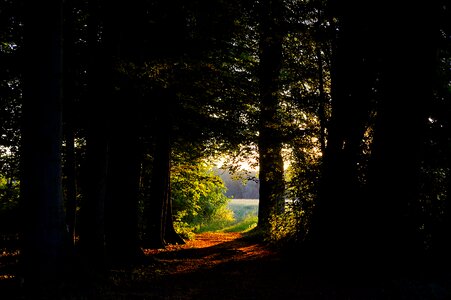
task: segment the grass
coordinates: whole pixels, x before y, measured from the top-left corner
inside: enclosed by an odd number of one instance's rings
[[[219,230],[221,232],[243,232],[241,233],[247,232],[251,230],[256,227],[258,219],[258,217],[256,216],[249,215],[237,223]]]
[[[249,216],[257,216],[258,214],[258,200],[250,199],[233,199],[228,205],[229,209],[233,211],[236,222],[240,222],[242,221]]]
[[[258,219],[258,200],[250,199],[233,199],[228,205],[228,207],[233,213],[234,220],[232,221],[216,220],[207,224],[203,225],[196,233],[207,232],[247,232],[251,230],[256,227]]]
[[[256,227],[258,220],[258,200],[250,199],[233,199],[228,206],[234,213],[235,222],[229,226],[222,229],[221,232],[246,232],[251,230]]]

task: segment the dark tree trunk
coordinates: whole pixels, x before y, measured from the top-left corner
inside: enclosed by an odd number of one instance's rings
[[[322,53],[323,49],[323,43],[322,38],[320,32],[322,31],[321,27],[323,22],[322,7],[318,7],[318,20],[316,25],[317,37],[315,46],[315,50],[317,58],[318,70],[318,93],[319,99],[318,114],[320,125],[320,145],[321,153],[325,154],[326,150],[327,119],[326,112],[326,102],[327,102],[325,90],[324,69],[324,61]]]
[[[450,42],[451,28],[449,21],[451,17],[451,11],[450,7],[443,6],[436,11],[438,11],[436,19],[440,31],[444,33],[442,36],[436,34],[437,43],[438,49],[437,53],[445,53],[447,54],[437,55],[437,65],[435,81],[437,85],[438,93],[446,103],[444,107],[447,110],[441,111],[446,119],[445,123],[444,142],[442,148],[445,155],[444,160],[446,163],[447,174],[446,195],[444,202],[439,208],[440,212],[436,212],[432,217],[435,218],[433,228],[432,245],[430,251],[430,265],[434,266],[435,270],[434,274],[447,274],[451,266],[451,170],[451,94],[448,88],[448,83],[451,79],[451,75],[448,71],[447,75],[441,74],[443,78],[439,79],[440,69],[446,70],[448,61],[449,63],[451,53],[443,49],[449,49]],[[449,42],[444,44],[444,40]],[[443,59],[444,55],[447,59]],[[443,60],[439,61],[440,57]]]
[[[24,244],[23,251],[24,283],[34,297],[39,298],[39,292],[50,292],[58,288],[62,284],[67,248],[62,192],[61,159],[62,121],[62,1],[51,1],[45,6],[35,1],[26,1],[25,34],[24,38],[26,55],[24,81],[22,142],[22,162],[21,195],[24,212]]]
[[[277,0],[266,0],[261,3],[260,17],[261,23],[260,34],[260,72],[259,77],[260,83],[260,117],[258,147],[259,155],[259,179],[260,183],[259,200],[258,227],[265,232],[269,229],[271,216],[282,212],[284,207],[284,190],[285,190],[282,152],[282,142],[280,130],[279,109],[279,74],[281,69],[282,59],[282,46],[283,34],[281,31],[281,17],[282,3]]]
[[[363,241],[362,227],[358,225],[364,219],[362,198],[362,189],[361,172],[358,165],[362,163],[362,142],[369,117],[371,88],[374,83],[375,74],[370,32],[367,21],[344,7],[339,10],[332,10],[333,15],[338,18],[339,33],[333,41],[331,75],[332,85],[332,114],[327,129],[328,135],[323,160],[323,166],[319,197],[314,210],[308,241],[324,265],[340,264],[350,267],[351,262],[356,262],[362,253]]]
[[[162,102],[159,113],[160,113],[155,119],[155,128],[159,128],[155,132],[155,148],[153,158],[152,176],[150,192],[150,196],[145,206],[145,213],[146,227],[144,235],[144,246],[152,248],[164,248],[167,243],[182,243],[182,240],[175,231],[173,226],[172,211],[172,204],[170,194],[170,178],[171,146],[170,139],[172,127],[171,112],[173,97],[172,93],[167,91],[159,91],[158,96]]]
[[[75,57],[74,22],[72,1],[65,1],[64,4],[64,54],[64,84],[63,105],[64,115],[63,113],[65,145],[65,163],[64,167],[65,183],[65,189],[66,223],[72,245],[75,241],[76,205],[76,170],[75,149],[74,145],[75,141],[75,126],[74,122],[75,104]]]
[[[111,140],[109,169],[108,180],[108,195],[105,207],[106,245],[108,257],[113,263],[134,261],[142,254],[139,248],[138,235],[138,211],[139,167],[139,151],[138,138],[135,133],[137,129],[129,124],[120,123],[113,127],[114,136]]]
[[[84,196],[81,203],[79,229],[81,253],[86,260],[86,267],[96,272],[104,269],[105,259],[105,240],[104,209],[107,186],[108,160],[108,113],[107,104],[109,83],[108,60],[106,51],[98,39],[101,27],[98,1],[90,0],[89,5],[88,34],[89,59],[88,72],[88,88],[89,94],[86,105],[87,133],[87,140],[86,161],[84,170],[83,183]]]
[[[77,191],[76,186],[76,169],[75,150],[74,143],[75,137],[74,132],[74,128],[68,124],[66,124],[65,133],[65,167],[64,165],[65,178],[66,200],[65,198],[66,223],[68,231],[69,238],[71,243],[74,244],[75,240],[76,210],[76,195]]]
[[[318,109],[318,114],[320,125],[320,137],[319,135],[321,153],[325,154],[326,150],[326,141],[327,143],[326,136],[327,123],[326,110],[326,102],[327,100],[325,94],[324,83],[323,60],[321,51],[321,47],[322,46],[318,45],[316,50],[318,59],[318,68],[319,90],[319,101],[320,101]]]
[[[433,249],[433,253],[437,255],[433,259],[434,263],[442,264],[441,271],[447,272],[451,266],[451,258],[449,254],[451,253],[451,154],[448,154],[448,158],[447,189],[447,193],[443,209],[443,213],[444,217],[440,228],[435,238],[435,249]],[[448,143],[451,143],[451,124],[448,124]],[[448,112],[449,116],[449,120],[451,120],[451,111]],[[448,153],[451,153],[451,150],[448,144]]]
[[[135,261],[141,257],[142,253],[139,243],[138,230],[138,202],[140,167],[140,149],[138,133],[139,115],[138,97],[125,79],[121,80],[121,92],[115,94],[112,99],[112,120],[122,120],[111,123],[111,133],[108,182],[108,194],[105,206],[106,244],[107,252],[108,256],[112,263],[131,262]]]
[[[372,226],[370,233],[374,242],[371,248],[377,255],[376,264],[385,271],[391,269],[393,274],[421,269],[423,254],[423,242],[419,232],[421,221],[418,217],[420,163],[427,113],[428,103],[432,97],[432,79],[434,75],[434,62],[436,50],[436,35],[434,22],[433,3],[424,5],[412,3],[406,12],[402,7],[380,12],[385,24],[379,24],[381,29],[380,44],[381,62],[381,95],[378,105],[378,115],[375,130],[371,169],[369,175],[369,195],[371,200]]]
[[[167,127],[162,130],[158,131],[155,143],[155,149],[153,157],[152,178],[150,192],[150,196],[146,205],[146,211],[145,215],[147,227],[146,228],[144,246],[152,248],[164,248],[165,244],[164,238],[165,222],[165,212],[167,204],[169,189],[170,148]]]
[[[172,204],[171,190],[170,177],[170,173],[168,173],[168,193],[166,201],[165,220],[164,239],[165,243],[172,244],[185,244],[185,242],[182,238],[176,231],[174,227],[173,217]]]

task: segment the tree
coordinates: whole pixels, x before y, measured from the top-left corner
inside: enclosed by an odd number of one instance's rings
[[[283,211],[284,201],[284,188],[282,148],[282,144],[280,130],[279,109],[279,79],[282,62],[282,42],[284,35],[281,29],[283,3],[277,0],[275,1],[270,0],[266,1],[262,1],[260,9],[261,26],[260,33],[260,66],[259,75],[260,97],[260,112],[258,145],[259,159],[259,180],[260,184],[259,197],[260,197],[258,219],[258,227],[265,231],[269,226],[271,215],[279,213]]]
[[[101,270],[105,267],[105,234],[104,211],[107,189],[108,159],[108,150],[109,142],[107,134],[108,121],[107,99],[109,95],[110,79],[110,64],[107,45],[103,39],[99,41],[98,37],[102,23],[99,2],[93,0],[88,2],[89,16],[87,21],[88,31],[88,47],[89,51],[88,64],[88,100],[91,105],[86,105],[86,118],[87,122],[86,129],[86,159],[82,172],[82,187],[83,197],[80,206],[80,220],[79,224],[80,250],[82,255],[86,261],[86,266],[96,271]]]
[[[340,5],[329,1],[325,18],[331,20],[337,19],[336,24],[332,23],[332,28],[337,32],[332,41],[331,84],[331,115],[327,130],[327,142],[323,156],[318,200],[315,204],[310,231],[310,242],[316,243],[314,251],[325,251],[340,244],[344,245],[328,256],[328,262],[323,261],[326,265],[340,262],[349,263],[349,259],[362,253],[360,248],[362,244],[355,245],[363,234],[358,232],[360,227],[354,225],[362,223],[364,217],[362,195],[361,167],[363,164],[364,136],[367,131],[371,121],[370,114],[372,96],[372,90],[375,80],[375,74],[374,65],[376,61],[373,52],[374,45],[372,39],[371,23],[367,14],[354,14],[349,7],[356,7],[360,4],[352,2],[345,5]],[[361,7],[362,12],[370,10],[370,6]]]
[[[283,169],[282,146],[279,129],[280,125],[279,114],[279,101],[278,94],[280,86],[278,85],[282,60],[282,45],[283,33],[281,30],[281,15],[284,4],[280,1],[262,1],[260,9],[261,18],[260,43],[260,71],[259,75],[260,85],[260,120],[258,145],[259,159],[260,200],[258,214],[258,227],[264,230],[268,229],[271,215],[279,213],[283,210],[284,202],[284,188]]]
[[[75,25],[73,7],[72,1],[65,1],[63,9],[64,23],[64,27],[63,36],[64,34],[63,46],[65,54],[63,70],[64,74],[63,101],[63,132],[65,144],[64,167],[63,173],[66,180],[62,182],[65,186],[65,192],[66,222],[68,229],[70,238],[73,244],[75,242],[76,204],[77,189],[76,186],[76,170],[75,147],[75,100],[76,90],[75,43]]]
[[[315,209],[309,235],[314,244],[313,250],[324,266],[333,267],[341,260],[348,267],[365,268],[369,266],[383,273],[389,268],[395,273],[412,271],[409,267],[414,259],[419,263],[414,268],[419,269],[425,254],[426,235],[420,233],[424,219],[424,207],[420,196],[422,155],[424,148],[426,122],[433,93],[432,84],[434,76],[438,29],[436,22],[437,7],[433,4],[421,8],[415,4],[386,11],[384,6],[374,3],[359,10],[363,14],[349,14],[349,7],[331,1],[328,8],[336,16],[337,24],[332,70],[332,117],[328,128],[327,145],[323,163],[320,197]],[[351,7],[358,7],[359,3],[350,2]],[[338,245],[342,245],[332,252],[328,250]],[[428,22],[418,22],[420,17]],[[369,261],[369,256],[378,258]]]
[[[160,108],[159,114],[156,118],[155,128],[161,127],[155,134],[155,148],[153,157],[152,176],[150,194],[145,207],[146,230],[145,233],[145,246],[153,248],[163,248],[167,244],[184,244],[183,239],[174,231],[173,223],[171,189],[170,179],[171,177],[171,155],[172,149],[171,145],[172,119],[171,109],[175,100],[172,92],[163,90],[158,93],[160,99],[164,103]]]
[[[436,65],[435,59],[439,30],[437,22],[437,7],[435,2],[427,5],[410,4],[408,8],[398,7],[389,12],[384,13],[384,26],[379,27],[379,41],[381,57],[380,95],[372,151],[372,160],[368,179],[371,203],[371,210],[375,214],[371,228],[375,243],[374,247],[384,261],[379,264],[385,263],[397,271],[408,271],[412,261],[416,260],[420,266],[424,257],[423,241],[419,233],[422,221],[418,213],[421,155],[424,143],[427,115],[433,95],[433,82]],[[384,222],[377,222],[380,216],[384,216]],[[425,22],[419,22],[420,17]]]
[[[61,165],[62,119],[61,111],[62,81],[62,1],[55,0],[45,7],[33,1],[26,1],[25,36],[25,61],[23,109],[21,199],[24,211],[24,245],[23,252],[24,282],[32,295],[48,292],[60,286],[64,270],[67,251],[62,192]]]
[[[19,63],[23,57],[23,15],[20,13],[21,9],[21,4],[13,1],[2,1],[0,15],[0,65],[2,65],[0,73],[0,158],[1,190],[0,197],[2,220],[1,230],[4,232],[17,233],[20,222],[18,216],[20,210],[18,205],[20,178],[20,148],[21,140],[20,124],[22,103],[21,98],[22,93],[21,70]]]
[[[110,97],[107,107],[109,118],[107,133],[109,140],[109,149],[107,183],[107,195],[105,205],[105,241],[107,258],[113,263],[133,262],[140,258],[143,254],[140,248],[138,232],[138,197],[141,149],[139,140],[141,120],[141,97],[139,90],[135,90],[135,85],[128,75],[121,71],[123,65],[132,64],[139,60],[140,50],[136,45],[132,44],[134,35],[139,28],[137,24],[141,19],[138,2],[135,2],[125,8],[117,3],[103,3],[103,10],[105,18],[104,27],[104,39],[110,59],[107,71],[110,75],[107,92]]]

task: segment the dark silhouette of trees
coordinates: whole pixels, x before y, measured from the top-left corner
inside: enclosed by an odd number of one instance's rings
[[[50,7],[44,7],[33,1],[27,1],[25,7],[25,29],[24,40],[25,62],[23,108],[22,143],[22,161],[21,194],[24,218],[23,265],[24,282],[30,293],[38,295],[44,291],[58,287],[62,283],[66,258],[68,251],[63,205],[62,184],[61,146],[62,136],[62,29],[62,1],[52,1]]]
[[[284,188],[282,148],[282,143],[280,129],[279,94],[280,90],[279,80],[282,63],[282,43],[284,36],[282,29],[282,17],[283,5],[282,1],[273,1],[269,0],[260,2],[260,35],[259,39],[260,45],[260,69],[259,75],[260,97],[260,112],[258,146],[259,158],[259,180],[260,184],[259,197],[260,197],[258,219],[258,225],[263,231],[268,230],[270,220],[272,215],[280,213],[283,209],[284,203]]]
[[[448,265],[451,202],[450,113],[450,46],[449,5],[443,1],[397,5],[384,1],[292,1],[274,0],[252,1],[132,1],[126,5],[103,1],[54,1],[46,8],[27,0],[22,12],[11,1],[3,0],[1,4],[0,57],[1,130],[0,135],[1,179],[8,178],[8,191],[0,195],[13,195],[13,187],[20,184],[23,230],[23,261],[25,285],[35,287],[58,284],[70,249],[80,254],[86,270],[102,273],[116,263],[135,263],[143,254],[141,247],[163,247],[169,243],[183,243],[173,225],[171,187],[171,163],[178,159],[187,165],[226,153],[239,158],[258,148],[259,226],[268,238],[280,221],[301,224],[292,235],[300,259],[306,259],[321,271],[352,269],[357,274],[371,270],[378,274],[396,276]],[[22,163],[20,183],[17,177],[17,161]],[[289,158],[291,164],[286,175],[283,166]],[[292,200],[292,207],[285,209],[285,198]],[[24,124],[18,133],[19,119]]]
[[[106,41],[98,39],[99,34],[102,23],[99,1],[89,1],[87,22],[88,30],[87,34],[88,58],[87,79],[88,93],[87,99],[92,105],[86,105],[86,160],[82,175],[83,196],[80,208],[80,226],[79,230],[80,240],[80,249],[84,258],[87,259],[87,265],[97,269],[103,269],[105,262],[105,218],[104,211],[107,192],[108,157],[108,137],[107,133],[108,119],[107,101],[109,96],[109,80],[110,76],[109,59]]]
[[[323,154],[321,181],[318,201],[315,208],[311,230],[311,238],[316,242],[315,251],[332,247],[336,247],[340,244],[349,245],[344,248],[340,247],[331,254],[330,260],[337,263],[341,261],[347,265],[351,257],[358,257],[360,252],[361,238],[366,234],[357,232],[361,227],[354,225],[362,223],[365,218],[362,189],[361,174],[365,136],[371,121],[369,117],[373,94],[372,89],[375,79],[375,73],[374,66],[376,62],[373,53],[375,47],[371,23],[367,14],[371,7],[362,4],[362,14],[354,14],[349,8],[359,4],[338,5],[331,2],[328,7],[326,19],[337,20],[332,26],[338,31],[332,41],[331,84],[331,116],[327,128],[327,145]],[[343,256],[343,261],[337,258]]]
[[[64,153],[63,173],[65,178],[63,185],[65,188],[65,203],[66,223],[71,241],[75,243],[75,226],[76,222],[77,194],[76,171],[75,135],[76,125],[75,123],[76,115],[75,103],[77,94],[76,89],[76,72],[75,33],[75,26],[74,9],[72,1],[65,1],[63,8],[63,33],[64,37],[63,44],[64,51],[63,64],[63,132],[65,148]]]
[[[183,239],[175,232],[172,221],[172,201],[170,196],[171,156],[172,149],[171,145],[172,119],[171,108],[174,104],[175,98],[172,92],[163,90],[159,93],[159,97],[163,102],[160,107],[158,116],[155,121],[160,129],[156,130],[155,137],[155,148],[153,157],[152,176],[150,191],[150,195],[145,206],[145,211],[146,229],[144,233],[144,246],[151,248],[163,248],[168,244],[180,244],[184,243]]]
[[[319,257],[329,257],[322,263],[343,267],[340,260],[348,267],[367,268],[383,273],[390,269],[393,274],[413,272],[411,263],[415,260],[417,264],[414,268],[418,271],[424,263],[426,249],[424,232],[421,232],[425,221],[420,195],[421,185],[420,179],[426,127],[433,97],[433,80],[437,65],[435,54],[437,50],[439,28],[437,23],[438,7],[436,3],[425,6],[411,5],[385,10],[383,5],[376,4],[361,8],[362,14],[351,14],[348,6],[330,3],[331,12],[336,18],[337,34],[335,41],[331,73],[332,79],[332,114],[328,128],[327,146],[324,155],[321,186],[318,203],[313,214],[313,222],[309,234]],[[331,253],[327,251],[332,247],[339,247]],[[351,2],[351,7],[359,7],[358,3]],[[369,255],[376,259],[368,260]],[[358,261],[366,261],[363,265]]]
[[[419,228],[423,222],[419,207],[421,160],[424,149],[425,131],[433,95],[433,80],[437,65],[436,58],[439,32],[436,3],[430,3],[426,6],[411,4],[406,12],[401,6],[384,15],[386,20],[379,30],[379,50],[381,55],[380,90],[377,106],[377,115],[374,128],[374,138],[369,176],[369,197],[373,211],[384,217],[384,222],[377,225],[375,237],[379,247],[375,246],[386,262],[396,263],[394,267],[405,271],[413,260],[424,259],[424,247]],[[420,17],[424,22],[418,22]]]

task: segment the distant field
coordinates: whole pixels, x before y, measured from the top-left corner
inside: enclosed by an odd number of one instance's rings
[[[235,220],[239,222],[241,220],[245,219],[245,217],[253,216],[257,216],[258,214],[258,206],[259,200],[257,199],[233,199],[229,202],[228,206],[234,213]]]
[[[245,205],[258,206],[259,200],[260,199],[232,199],[230,203],[230,205]]]

